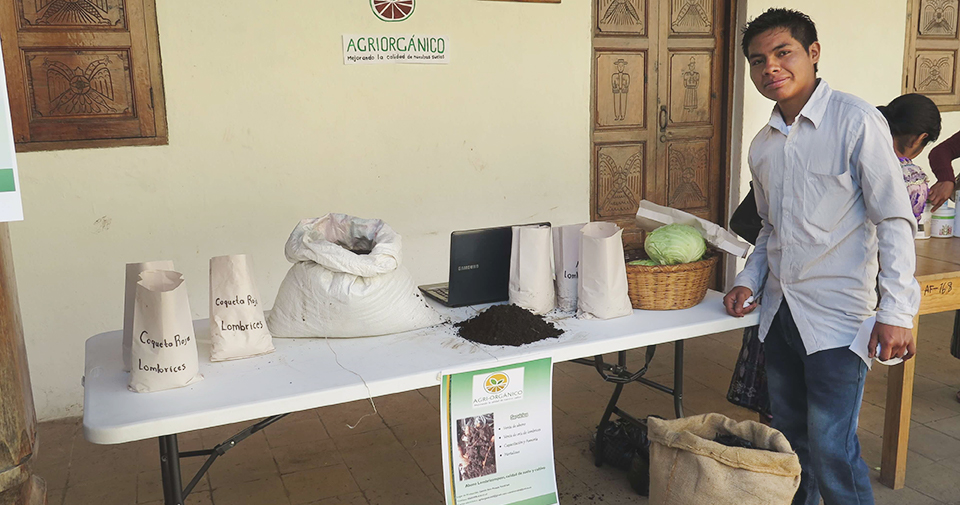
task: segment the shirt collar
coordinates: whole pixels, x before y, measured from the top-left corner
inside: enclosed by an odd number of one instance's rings
[[[813,93],[798,115],[797,119],[804,117],[811,121],[814,127],[818,128],[821,123],[827,107],[832,91],[826,81],[818,78],[818,84]],[[779,107],[775,105],[772,112],[768,125],[786,135],[788,134],[788,126],[782,116]]]

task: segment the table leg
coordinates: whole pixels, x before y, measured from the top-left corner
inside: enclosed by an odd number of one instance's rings
[[[960,310],[957,310],[955,314],[955,318],[953,331],[951,341],[951,354],[956,358],[960,359]]]
[[[612,414],[617,408],[617,404],[624,385],[624,383],[617,383],[615,388],[597,428],[595,447],[596,451],[595,458],[595,464],[598,468],[603,465],[604,445],[604,437],[603,435]],[[626,366],[626,352],[621,350],[618,354],[618,364],[621,368]]]
[[[885,412],[885,418],[882,451],[880,481],[885,485],[893,489],[900,489],[904,487],[908,443],[912,404],[912,397],[916,359],[911,359],[903,363],[889,368]],[[912,331],[915,342],[917,342],[919,322],[919,316],[914,318]]]
[[[164,495],[164,505],[183,505],[183,501],[180,465],[180,456],[178,446],[177,434],[159,437],[161,472]]]
[[[675,412],[678,419],[683,417],[682,393],[683,389],[683,369],[684,353],[683,340],[679,340],[675,342],[675,353],[674,376],[673,394],[674,400]]]

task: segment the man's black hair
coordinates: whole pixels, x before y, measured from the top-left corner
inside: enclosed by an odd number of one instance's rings
[[[808,53],[811,45],[818,40],[815,24],[809,16],[796,10],[781,8],[771,8],[766,11],[756,18],[746,24],[742,32],[742,49],[744,56],[749,58],[749,45],[755,37],[771,29],[788,29],[792,37],[797,40]],[[813,70],[817,71],[816,63]]]
[[[926,133],[928,136],[923,145],[936,141],[941,131],[941,116],[937,105],[928,97],[918,94],[906,94],[896,98],[887,105],[878,107],[887,120],[895,142],[901,143],[899,147],[902,147],[902,141]]]

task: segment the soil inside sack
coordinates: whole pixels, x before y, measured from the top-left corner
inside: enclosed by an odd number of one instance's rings
[[[473,342],[490,345],[500,345],[517,346],[559,336],[564,332],[553,324],[544,320],[542,316],[535,315],[529,311],[513,304],[492,306],[471,319],[455,324],[458,331],[459,336]]]

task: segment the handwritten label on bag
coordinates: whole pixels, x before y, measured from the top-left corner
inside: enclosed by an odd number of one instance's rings
[[[231,299],[227,299],[215,298],[215,306],[231,307],[232,306],[243,305],[255,307],[258,306],[258,300],[251,295],[247,295],[245,299],[238,295]]]
[[[265,328],[265,324],[263,320],[257,320],[252,322],[240,320],[235,323],[229,323],[220,319],[220,329],[223,331],[240,331],[259,330]],[[258,307],[258,300],[252,295],[246,295],[246,298],[237,295],[232,299],[226,299],[216,298],[214,301],[215,306],[222,307],[235,307],[239,306]]]
[[[174,373],[184,371],[187,369],[187,365],[185,363],[175,367],[165,367],[159,364],[155,365],[145,365],[140,358],[138,360],[138,370],[157,373],[159,374],[168,373]]]
[[[147,331],[142,331],[139,338],[140,342],[153,348],[174,348],[187,345],[193,340],[191,336],[174,335],[172,341],[165,338],[160,341],[150,338]],[[143,371],[152,372],[160,374],[167,373],[174,373],[186,370],[187,366],[185,363],[175,366],[163,366],[158,363],[155,365],[144,364],[142,360],[138,358],[138,364],[137,369]]]
[[[149,337],[147,331],[142,331],[139,338],[142,343],[148,345],[153,348],[172,348],[187,345],[193,340],[191,336],[182,337],[178,334],[174,336],[172,342],[164,338],[163,340],[158,341]]]

